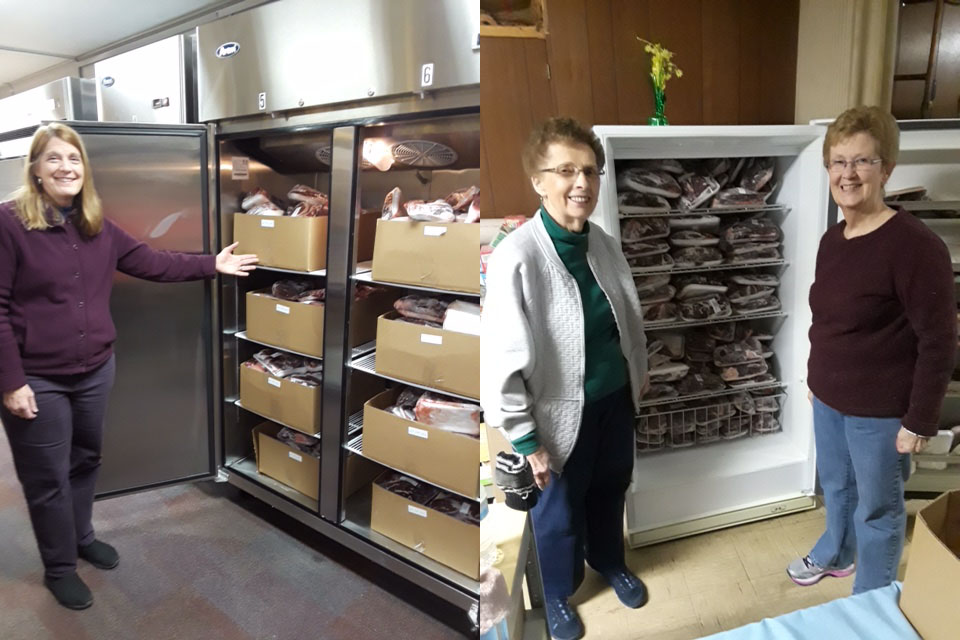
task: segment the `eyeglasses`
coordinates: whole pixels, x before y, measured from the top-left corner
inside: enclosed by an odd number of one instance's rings
[[[873,168],[873,166],[882,162],[882,159],[878,158],[871,159],[861,157],[850,161],[839,159],[831,160],[827,166],[830,173],[837,174],[842,174],[849,166],[853,166],[856,172],[861,173],[865,173]]]
[[[569,180],[575,180],[581,172],[587,180],[597,180],[606,172],[594,166],[577,167],[575,164],[564,164],[555,167],[540,169],[539,172],[549,172],[554,173],[560,177]]]

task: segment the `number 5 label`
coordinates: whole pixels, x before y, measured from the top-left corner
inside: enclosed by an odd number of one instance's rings
[[[434,77],[434,63],[428,63],[423,65],[421,73],[421,87],[427,87],[432,86]]]

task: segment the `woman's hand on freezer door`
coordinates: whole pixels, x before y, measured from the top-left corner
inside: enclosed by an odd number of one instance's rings
[[[542,445],[535,452],[526,456],[534,476],[534,480],[538,487],[542,490],[546,488],[550,481],[550,470],[549,466],[550,458],[549,454]]]
[[[920,437],[914,434],[902,426],[897,435],[896,442],[896,446],[898,453],[904,454],[921,453],[926,446],[928,442],[927,438]]]
[[[250,271],[254,270],[258,261],[258,257],[254,254],[244,254],[234,255],[233,250],[238,246],[239,242],[236,242],[224,248],[216,257],[216,269],[219,273],[244,277],[248,276]]]
[[[38,412],[35,395],[29,385],[24,385],[18,389],[8,392],[3,393],[3,403],[5,408],[12,414],[20,418],[27,419],[34,419]]]

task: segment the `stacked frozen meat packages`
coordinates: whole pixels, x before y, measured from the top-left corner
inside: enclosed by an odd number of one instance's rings
[[[264,349],[254,354],[253,358],[243,363],[244,367],[251,368],[277,378],[282,378],[294,383],[309,387],[319,387],[322,383],[322,376],[323,366],[321,361],[269,349]]]
[[[414,294],[402,297],[394,302],[394,308],[397,312],[401,321],[412,323],[439,329],[475,335],[479,335],[480,327],[480,308],[478,304],[453,299],[447,296],[431,296]]]
[[[386,410],[401,418],[432,426],[450,432],[478,438],[480,434],[480,406],[476,403],[466,401],[441,394],[410,387],[406,387],[399,394],[395,403]]]
[[[241,202],[241,207],[245,214],[269,216],[314,217],[328,216],[329,212],[329,198],[326,194],[304,185],[296,184],[287,194],[287,202],[273,196],[263,188],[258,188],[244,196]]]
[[[386,220],[410,220],[426,222],[454,223],[452,222],[479,223],[480,212],[479,187],[471,186],[452,192],[444,198],[428,202],[423,200],[405,198],[400,188],[396,187],[389,192],[384,201],[381,217]]]
[[[777,292],[783,260],[780,221],[787,212],[771,200],[777,187],[775,158],[666,159],[637,160],[618,163],[616,174],[622,250],[634,274],[648,332],[651,386],[637,423],[638,451],[653,451],[779,431],[780,394],[771,346],[781,305]]]

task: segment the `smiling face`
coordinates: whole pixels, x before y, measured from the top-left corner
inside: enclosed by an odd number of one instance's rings
[[[58,206],[65,207],[71,205],[75,196],[80,193],[83,186],[84,176],[84,164],[80,150],[71,144],[57,137],[52,137],[38,156],[32,169],[34,177],[39,180],[39,185],[48,198]]]
[[[892,166],[885,167],[882,162],[867,165],[859,169],[855,168],[855,160],[860,159],[878,160],[876,140],[867,132],[859,132],[840,141],[830,149],[829,158],[831,164],[839,160],[847,161],[847,166],[841,171],[833,171],[829,173],[831,193],[838,206],[846,212],[856,212],[873,213],[884,209],[883,198],[883,187],[893,170]]]
[[[570,166],[587,171],[576,171],[574,176],[568,178],[551,171],[539,171],[530,178],[536,192],[541,196],[546,210],[557,223],[569,230],[579,231],[596,207],[600,181],[597,172],[597,159],[592,149],[585,144],[562,142],[554,142],[549,145],[539,165],[540,169]],[[592,174],[593,178],[588,178],[586,174]]]

